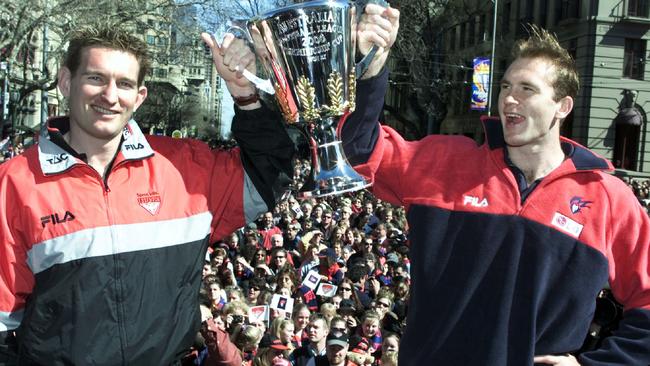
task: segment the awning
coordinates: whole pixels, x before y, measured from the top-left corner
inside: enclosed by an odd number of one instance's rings
[[[618,115],[616,116],[615,121],[616,124],[636,126],[640,126],[643,122],[643,117],[637,108],[633,107],[629,108],[625,108],[621,109]]]

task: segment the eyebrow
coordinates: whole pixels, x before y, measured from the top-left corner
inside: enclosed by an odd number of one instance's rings
[[[99,71],[93,70],[92,69],[81,73],[82,76],[86,76],[95,75],[104,77],[108,77],[107,76],[106,74]],[[116,79],[119,81],[125,81],[137,84],[137,80],[127,77],[123,77]]]

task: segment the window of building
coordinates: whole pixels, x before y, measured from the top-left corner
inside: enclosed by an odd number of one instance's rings
[[[511,2],[506,2],[504,5],[500,20],[501,26],[501,35],[503,36],[507,35],[510,31],[510,15],[512,6]]]
[[[580,0],[561,0],[561,8],[562,10],[561,19],[572,19],[579,18],[579,14]]]
[[[478,26],[478,42],[483,42],[487,39],[486,34],[487,18],[487,14],[484,14],[480,16]]]
[[[161,78],[166,78],[167,76],[167,70],[164,68],[156,68],[155,71],[155,76]]]
[[[455,27],[451,27],[450,29],[449,27],[449,50],[450,50],[454,51],[456,42],[455,37],[456,34]]]
[[[628,16],[637,17],[641,17],[646,18],[650,17],[649,10],[650,9],[648,0],[628,0]]]
[[[466,32],[467,24],[468,23],[464,22],[460,25],[460,33],[459,48],[461,49],[465,48],[466,42]]]
[[[637,158],[639,146],[640,130],[640,126],[625,124],[616,124],[615,129],[615,141],[614,152],[612,162],[615,167],[618,168],[635,171],[638,170]]]
[[[468,26],[468,45],[471,46],[475,44],[476,42],[476,17],[472,16],[470,19]]]
[[[146,38],[146,40],[147,44],[152,45],[156,44],[155,43],[155,36],[151,35],[147,35]]]
[[[623,65],[623,77],[634,79],[643,80],[644,78],[644,70],[646,47],[646,40],[636,39],[625,39],[625,47]]]
[[[538,11],[539,16],[539,20],[538,24],[543,28],[547,28],[548,8],[548,0],[539,0],[538,7],[539,5],[539,13]]]

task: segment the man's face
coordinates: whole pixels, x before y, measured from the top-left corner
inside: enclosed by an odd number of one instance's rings
[[[266,228],[269,228],[273,226],[273,217],[272,213],[268,212],[263,216],[263,223]]]
[[[324,226],[328,226],[332,224],[332,213],[330,212],[326,212],[322,214],[322,223]]]
[[[283,251],[279,251],[275,253],[274,258],[275,263],[278,268],[279,268],[285,265],[286,261],[286,253]]]
[[[290,225],[287,231],[287,237],[291,240],[295,239],[297,235],[299,230],[298,230],[297,226]]]
[[[310,342],[317,343],[326,337],[328,330],[322,319],[317,319],[308,323],[307,330],[307,334]]]
[[[566,117],[570,112],[573,106],[573,101],[571,97],[564,97],[558,101],[554,101],[554,90],[552,83],[556,77],[556,69],[549,61],[538,58],[518,58],[510,65],[502,79],[498,105],[505,141],[509,147],[544,147],[559,143],[560,120]]]
[[[283,247],[283,237],[280,235],[276,235],[278,234],[271,236],[271,242],[273,247]]]
[[[347,355],[348,347],[343,347],[340,345],[333,345],[335,344],[327,346],[326,350],[326,354],[327,358],[332,365],[340,365],[344,363]]]
[[[104,141],[119,138],[120,134],[134,112],[142,103],[146,97],[147,91],[146,87],[137,85],[139,63],[133,54],[117,50],[99,47],[90,47],[83,50],[79,67],[73,76],[70,70],[65,67],[60,70],[58,85],[63,95],[68,98],[70,110],[70,128],[75,135],[94,141]]]
[[[202,270],[202,277],[204,277],[213,273],[212,268],[210,264],[204,264]]]

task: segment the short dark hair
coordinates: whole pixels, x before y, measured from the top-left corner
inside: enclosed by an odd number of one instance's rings
[[[77,70],[81,62],[81,58],[84,50],[90,47],[97,47],[118,50],[132,54],[137,60],[139,65],[139,69],[137,81],[139,86],[143,85],[144,78],[151,66],[146,43],[123,28],[120,24],[105,22],[101,22],[95,24],[86,26],[72,32],[69,37],[69,45],[63,61],[63,66],[69,69],[73,76]]]
[[[575,98],[579,89],[579,79],[575,62],[567,50],[560,45],[557,37],[546,30],[538,26],[528,24],[530,35],[527,39],[519,40],[513,47],[512,52],[513,60],[520,58],[540,58],[546,60],[552,64],[556,69],[555,78],[551,83],[554,89],[554,100],[557,101],[567,96]]]

